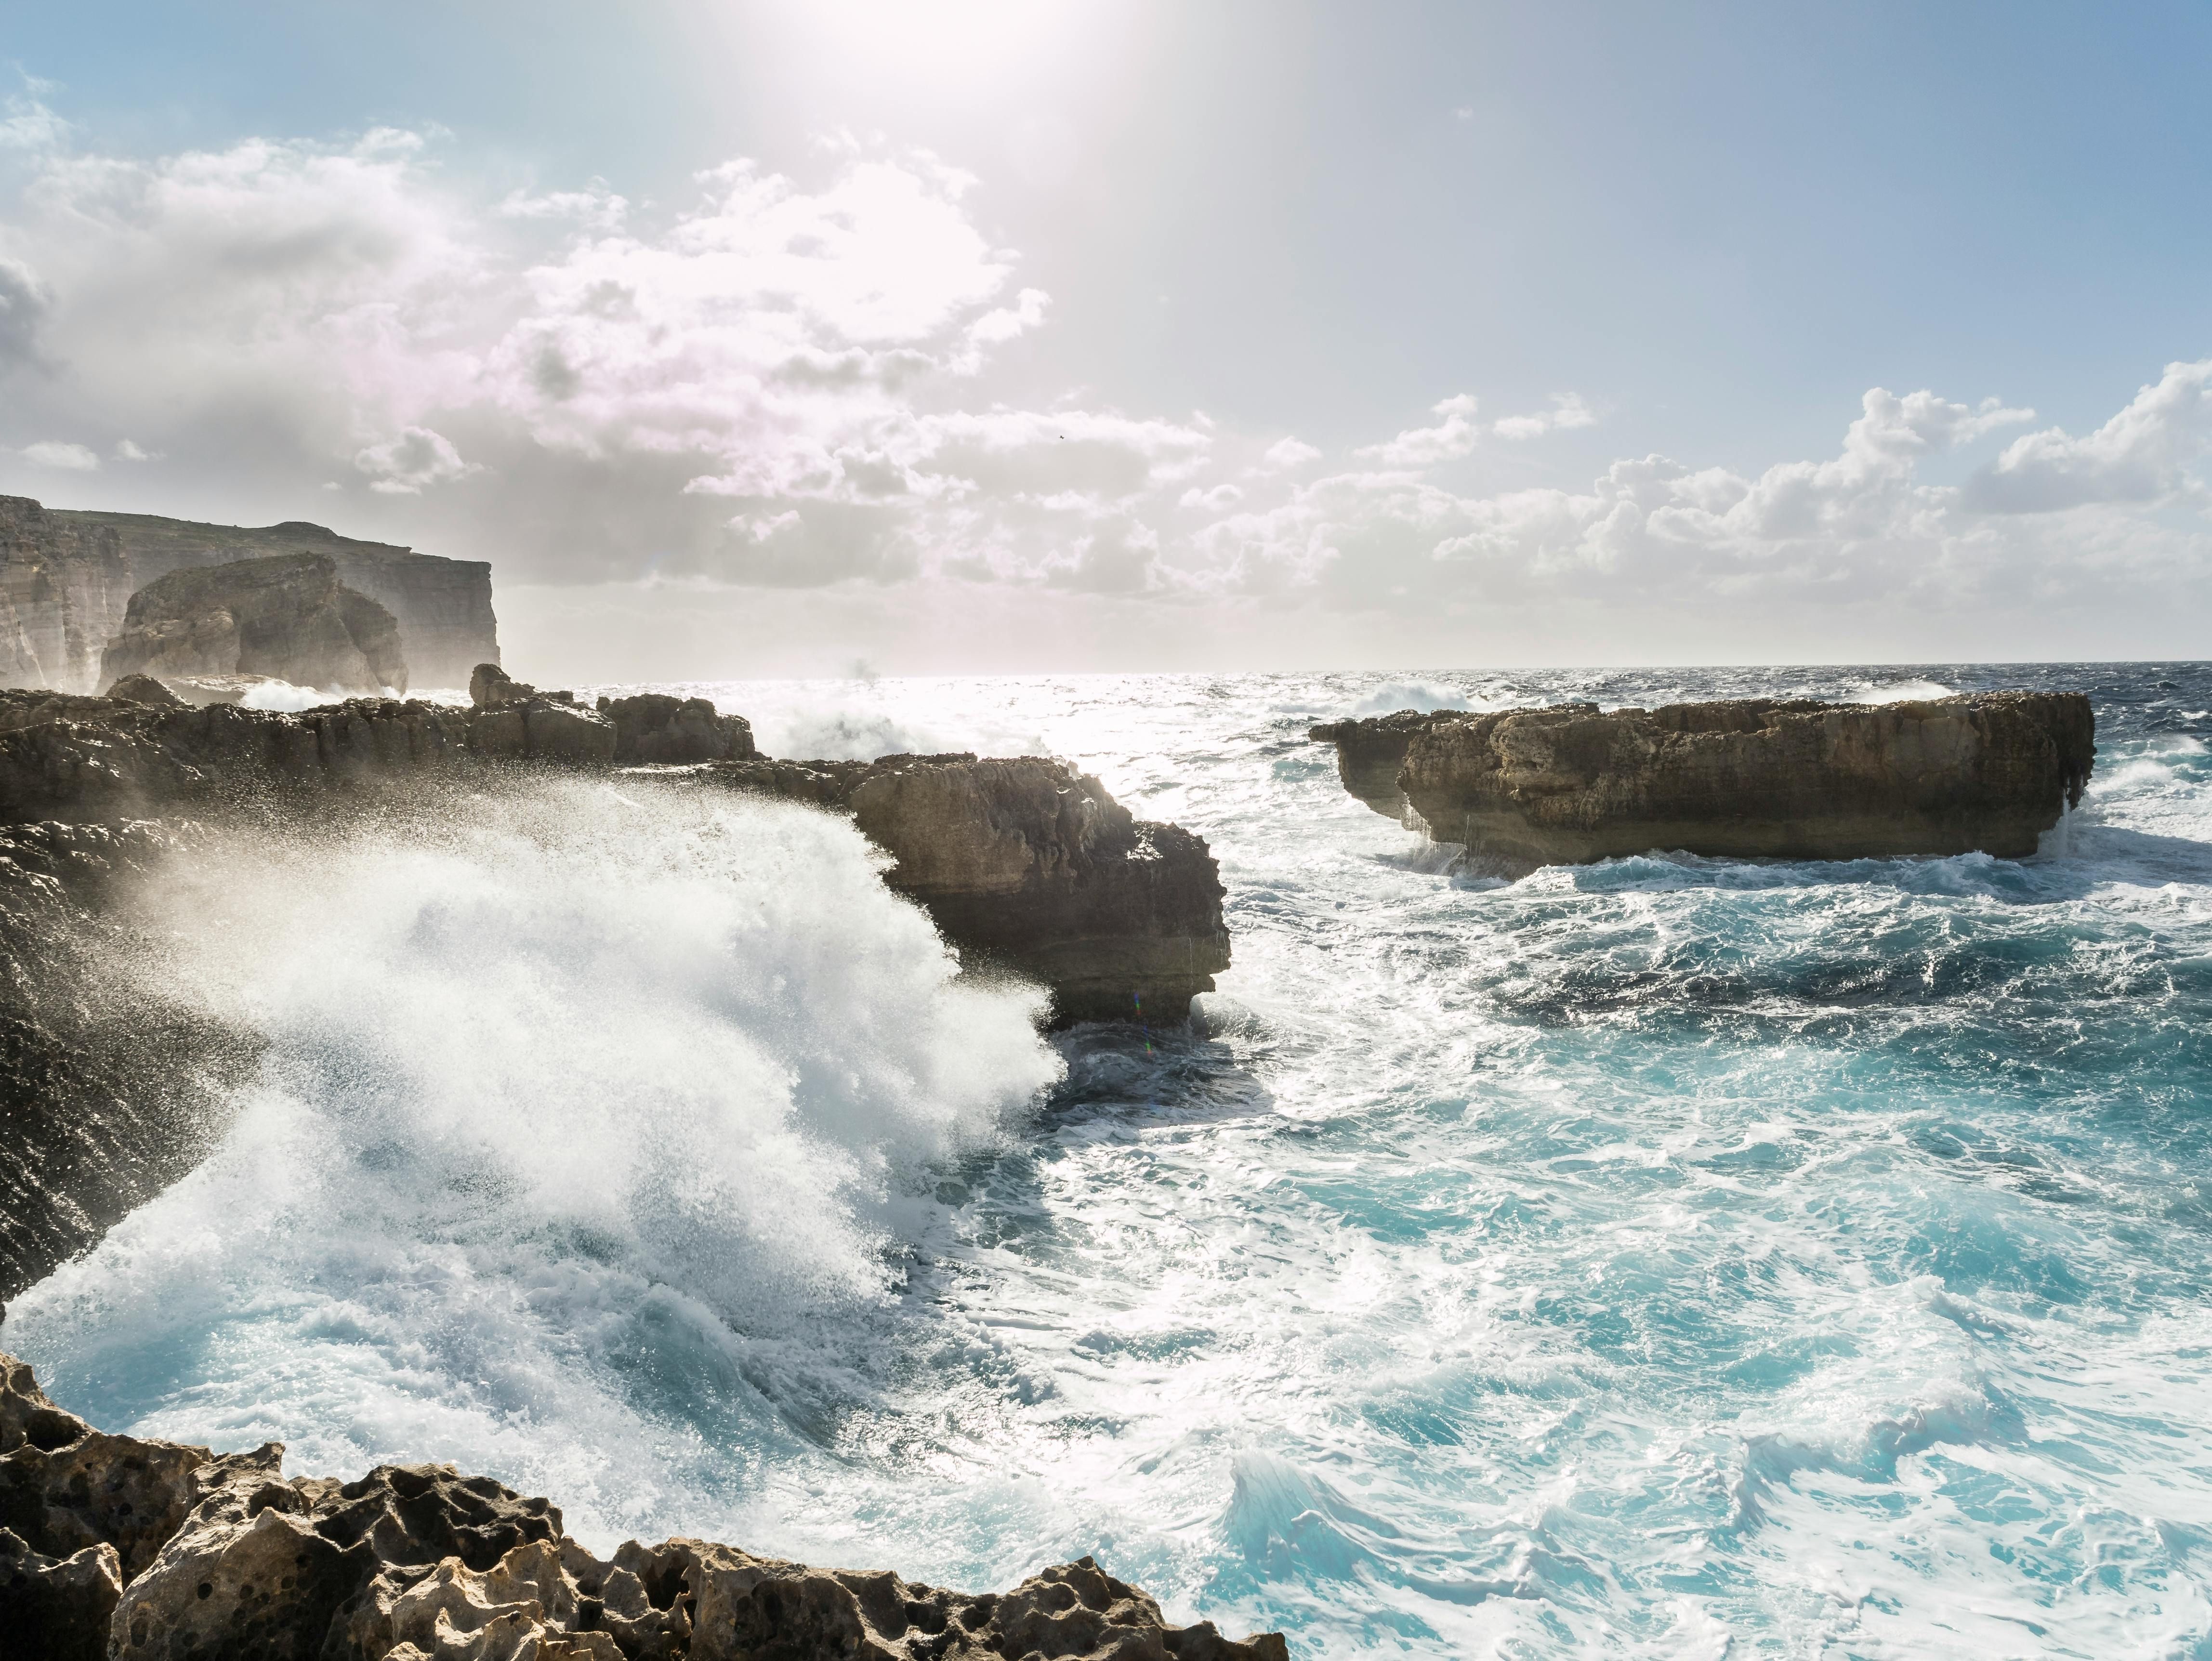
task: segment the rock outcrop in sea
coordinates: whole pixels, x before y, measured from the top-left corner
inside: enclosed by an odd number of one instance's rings
[[[341,804],[419,806],[442,786],[527,782],[534,768],[619,773],[626,789],[744,791],[844,813],[894,859],[885,880],[924,907],[971,971],[1019,974],[1048,988],[1057,1022],[1108,1018],[1176,1024],[1231,958],[1218,868],[1203,840],[1171,824],[1138,822],[1094,779],[1047,757],[889,757],[872,762],[786,762],[757,757],[749,724],[702,701],[647,695],[588,707],[479,665],[472,707],[361,698],[297,714],[183,703],[157,679],[126,677],[108,698],[0,690],[0,1093],[11,1137],[0,1153],[0,1298],[10,1297],[99,1238],[113,1221],[191,1166],[222,1126],[221,1106],[258,1050],[253,1039],[196,1013],[103,994],[97,965],[130,927],[128,909],[106,904],[111,872],[157,882],[164,859],[186,856],[198,826],[241,819],[273,829],[326,822]]]
[[[1588,703],[1487,713],[1400,714],[1316,725],[1310,736],[1335,745],[1344,786],[1370,805],[1502,873],[1665,849],[1711,856],[1827,860],[1979,852],[2022,858],[2080,798],[2094,762],[2094,719],[2087,697],[2077,693],[1990,692],[1873,705],[1758,699],[1601,711]]]
[[[702,770],[707,782],[850,812],[861,831],[897,860],[885,877],[890,886],[921,903],[968,964],[1001,965],[1052,989],[1058,1020],[1129,1019],[1176,1023],[1231,960],[1217,865],[1203,839],[1171,824],[1137,820],[1093,777],[1044,757],[987,758],[962,753],[932,756],[896,755],[866,763],[740,761]]]
[[[281,554],[314,553],[331,558],[342,584],[378,602],[395,618],[414,684],[442,687],[464,686],[473,665],[500,659],[489,564],[417,553],[409,549],[342,537],[325,527],[297,520],[265,527],[222,526],[141,514],[48,509],[29,498],[0,496],[0,684],[90,694],[108,683],[100,673],[102,650],[123,628],[126,603],[137,590],[173,571]]]
[[[262,677],[339,695],[405,691],[409,676],[397,621],[380,603],[340,582],[335,563],[327,555],[299,553],[175,570],[138,590],[128,601],[122,630],[104,651],[101,671],[104,684],[129,677]]]
[[[444,1465],[380,1466],[356,1480],[284,1477],[279,1443],[239,1454],[100,1433],[47,1400],[27,1365],[0,1354],[0,1646],[46,1661],[193,1661],[252,1657],[283,1661],[1288,1661],[1280,1634],[1228,1640],[1210,1623],[1170,1626],[1153,1600],[1086,1559],[1043,1570],[1006,1593],[969,1595],[904,1580],[893,1573],[814,1568],[696,1539],[624,1544],[602,1561],[566,1534],[559,1508]]]

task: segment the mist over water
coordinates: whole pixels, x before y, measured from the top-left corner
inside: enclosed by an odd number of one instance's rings
[[[1206,834],[1222,861],[1237,964],[1188,1031],[1085,1028],[1044,1043],[1021,995],[961,983],[922,915],[889,895],[849,827],[799,810],[583,782],[289,845],[214,852],[165,900],[177,942],[155,972],[262,1026],[270,1061],[211,1161],[10,1309],[4,1337],[95,1423],[231,1446],[284,1439],[295,1469],[354,1472],[379,1458],[446,1458],[554,1497],[592,1544],[679,1531],[981,1588],[1081,1553],[1230,1629],[1285,1625],[1299,1655],[2187,1656],[2212,1644],[2212,671],[2200,665],[848,682],[690,686],[751,717],[769,753],[1052,750],[1096,770],[1126,803]],[[1654,855],[1501,882],[1451,878],[1414,838],[1345,794],[1306,724],[1346,713],[1588,698],[1606,705],[1769,692],[1872,700],[2015,684],[2087,688],[2098,702],[2100,758],[2087,798],[2038,857],[1756,865]]]

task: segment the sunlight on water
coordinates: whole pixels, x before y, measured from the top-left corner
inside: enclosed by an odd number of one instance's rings
[[[921,916],[885,894],[849,830],[793,809],[628,806],[588,787],[497,808],[422,845],[237,851],[174,902],[205,936],[185,970],[272,1034],[272,1062],[219,1156],[9,1311],[7,1338],[97,1422],[234,1445],[284,1437],[298,1469],[353,1471],[377,1457],[447,1457],[556,1497],[592,1544],[678,1530],[981,1588],[1088,1551],[1185,1615],[1291,1630],[1297,1655],[2191,1656],[2212,1643],[2212,726],[2203,666],[822,682],[690,687],[750,716],[771,753],[1053,750],[1095,770],[1137,810],[1201,830],[1222,860],[1237,964],[1186,1031],[1085,1028],[1042,1046],[1019,1000],[960,987]],[[1454,881],[1404,831],[1345,794],[1307,723],[1359,710],[1776,694],[1870,699],[2015,684],[2090,687],[2100,705],[2098,774],[2042,857],[1756,865],[1650,856],[1498,882]]]

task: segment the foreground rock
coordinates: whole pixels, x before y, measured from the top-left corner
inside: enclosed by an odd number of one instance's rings
[[[1440,842],[1464,845],[1474,861],[1505,873],[1662,849],[1712,856],[1829,860],[1978,852],[2024,858],[2081,795],[2094,760],[2094,720],[2087,698],[2078,693],[1996,692],[1869,706],[1760,699],[1603,711],[1586,703],[1482,714],[1400,715],[1317,725],[1310,736],[1336,745],[1340,776],[1350,792]]]
[[[0,1354],[0,1646],[59,1661],[251,1656],[329,1661],[1288,1661],[1279,1634],[1231,1641],[1208,1623],[1171,1627],[1152,1599],[1085,1559],[1043,1571],[1006,1594],[968,1595],[906,1581],[892,1573],[816,1569],[694,1539],[625,1544],[604,1561],[565,1535],[559,1509],[446,1466],[380,1466],[357,1481],[284,1478],[279,1444],[240,1454],[100,1433],[46,1401],[27,1365]]]
[[[259,1037],[158,991],[160,976],[118,977],[114,964],[157,963],[163,942],[142,933],[106,901],[111,890],[140,879],[175,848],[179,835],[149,823],[115,826],[46,824],[0,828],[0,1299],[9,1299],[98,1240],[118,1220],[191,1169],[226,1126],[230,1093],[249,1077],[262,1052]]]
[[[132,677],[264,677],[338,694],[404,691],[409,678],[396,620],[383,605],[339,582],[334,561],[320,554],[297,554],[176,570],[136,592],[128,601],[123,629],[104,652],[101,673],[110,681]]]
[[[1000,964],[1052,989],[1057,1020],[1118,1019],[1179,1023],[1231,959],[1217,864],[1202,839],[1173,824],[1137,821],[1095,779],[1046,757],[989,758],[957,755],[889,757],[868,763],[751,761],[706,769],[703,776],[731,788],[850,812],[860,830],[898,861],[885,875],[890,886],[922,903],[969,964]]]
[[[131,514],[46,509],[27,497],[0,497],[0,686],[41,687],[86,695],[109,683],[100,675],[102,649],[123,628],[127,601],[137,590],[173,570],[303,551],[330,557],[343,585],[378,602],[395,618],[415,684],[462,687],[473,665],[500,659],[489,564],[421,554],[403,547],[346,538],[321,526],[296,521],[263,527],[227,526]]]

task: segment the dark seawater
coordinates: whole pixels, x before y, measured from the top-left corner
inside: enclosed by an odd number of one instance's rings
[[[777,755],[1049,751],[1078,758],[1138,811],[1200,830],[1221,857],[1237,964],[1193,1027],[1031,1037],[1024,996],[957,983],[924,919],[884,892],[849,829],[788,807],[664,802],[582,782],[398,847],[367,831],[336,853],[240,848],[178,904],[179,976],[271,1033],[270,1062],[221,1153],[11,1309],[4,1334],[66,1404],[107,1427],[236,1446],[285,1439],[295,1469],[354,1471],[381,1457],[447,1458],[556,1497],[595,1545],[678,1531],[981,1588],[1088,1551],[1188,1617],[1290,1630],[1297,1656],[2212,1656],[2212,666],[2196,664],[715,684]],[[1747,864],[1658,855],[1500,882],[1455,877],[1413,837],[1343,794],[1309,722],[1349,713],[1588,699],[1607,705],[1768,693],[1873,698],[2020,685],[2087,690],[2099,712],[2099,762],[2087,798],[2035,857]]]

